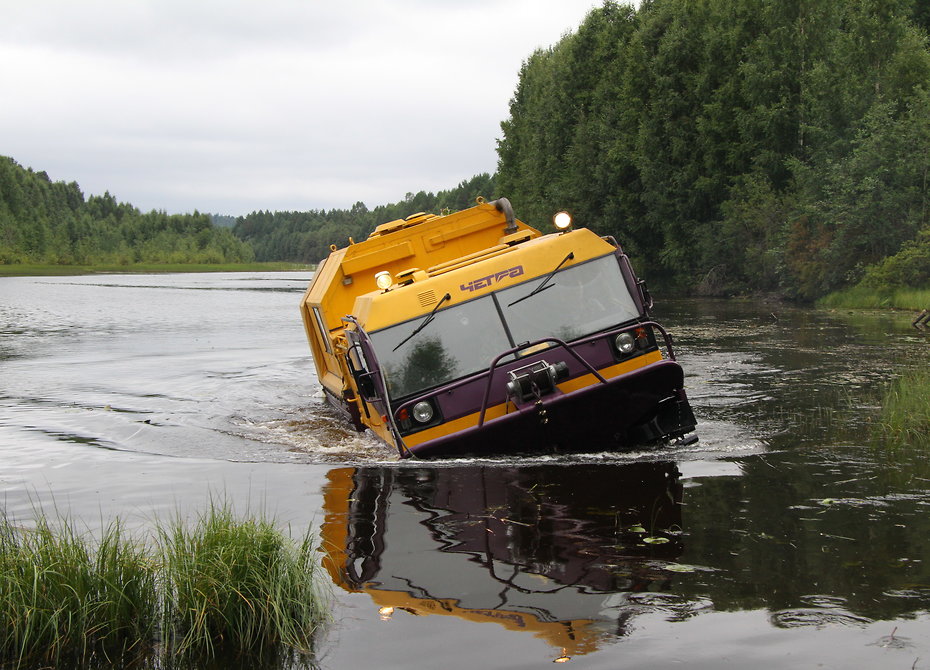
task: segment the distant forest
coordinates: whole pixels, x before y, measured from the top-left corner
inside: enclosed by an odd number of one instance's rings
[[[469,178],[447,192],[409,194],[403,201],[370,209],[360,202],[347,210],[259,211],[240,217],[193,215],[144,214],[105,195],[84,199],[76,184],[50,183],[44,174],[22,169],[10,159],[0,160],[0,262],[81,262],[93,258],[249,258],[314,263],[325,257],[331,245],[364,238],[380,223],[418,212],[454,211],[473,205],[475,196],[510,198],[519,219],[545,229],[553,212],[568,208],[579,224],[616,237],[630,253],[639,272],[649,280],[705,295],[768,292],[805,301],[854,284],[926,286],[930,281],[930,2],[911,0],[642,0],[639,9],[609,1],[591,11],[579,27],[550,48],[536,51],[524,61],[497,147],[498,171]]]
[[[158,264],[217,263],[249,262],[254,255],[251,247],[234,236],[229,229],[215,227],[207,214],[170,215],[157,211],[142,213],[132,205],[117,202],[109,193],[85,199],[77,183],[52,182],[46,173],[22,167],[11,158],[0,156],[0,264],[49,264],[74,265],[152,263]]]
[[[252,244],[258,261],[278,260],[309,263],[316,263],[328,255],[332,244],[347,245],[349,237],[358,240],[365,239],[378,224],[403,218],[418,212],[454,212],[474,205],[478,195],[487,197],[495,191],[494,178],[486,173],[462,182],[455,188],[434,194],[426,192],[408,193],[403,201],[368,209],[364,203],[358,202],[351,209],[313,210],[302,212],[283,212],[259,211],[240,218],[232,230],[238,237]]]

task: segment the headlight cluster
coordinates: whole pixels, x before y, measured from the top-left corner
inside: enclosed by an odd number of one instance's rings
[[[412,415],[415,421],[421,424],[425,424],[430,422],[435,414],[432,406],[429,402],[421,401],[414,405],[412,409]]]
[[[626,331],[617,335],[615,339],[615,346],[620,353],[625,355],[632,353],[635,348],[635,341],[632,335]]]
[[[434,402],[427,400],[422,400],[411,405],[406,406],[397,411],[396,416],[398,422],[398,426],[403,434],[415,432],[441,423],[442,419]]]
[[[647,326],[638,326],[631,330],[622,332],[614,336],[613,343],[618,357],[625,358],[639,352],[644,352],[655,348],[656,344],[651,329]]]

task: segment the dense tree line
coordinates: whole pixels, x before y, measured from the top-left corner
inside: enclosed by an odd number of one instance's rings
[[[756,290],[809,299],[857,281],[913,283],[927,280],[928,270],[918,260],[930,258],[928,212],[930,153],[930,62],[926,31],[930,10],[914,0],[643,0],[638,10],[609,1],[590,13],[579,28],[549,49],[536,51],[524,63],[499,145],[498,188],[529,223],[542,221],[559,208],[569,208],[583,225],[616,235],[635,256],[642,273],[710,293]]]
[[[308,263],[316,263],[328,255],[332,244],[345,245],[350,237],[362,241],[381,223],[404,218],[418,212],[458,211],[474,205],[478,196],[491,197],[495,190],[493,176],[481,174],[464,181],[454,188],[434,194],[426,192],[408,193],[404,200],[393,204],[382,205],[369,210],[364,203],[358,202],[350,209],[295,211],[258,211],[239,218],[233,230],[238,237],[252,244],[257,260],[277,260]]]
[[[0,264],[34,263],[49,264],[207,263],[243,262],[253,260],[252,248],[235,237],[229,229],[215,228],[207,214],[170,215],[160,211],[143,213],[129,204],[117,202],[109,193],[85,199],[77,183],[52,182],[46,173],[24,168],[10,158],[0,156]]]

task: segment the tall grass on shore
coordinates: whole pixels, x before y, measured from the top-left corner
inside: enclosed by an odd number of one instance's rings
[[[154,571],[142,548],[126,537],[118,521],[108,527],[96,547],[67,523],[53,530],[46,519],[41,518],[33,530],[18,529],[4,515],[0,520],[0,659],[20,665],[23,661],[73,665],[84,659],[112,659],[144,653],[153,638],[156,607]]]
[[[911,310],[918,312],[924,309],[930,309],[930,288],[921,289],[913,288],[893,288],[879,289],[860,286],[857,286],[830,294],[817,301],[817,307],[841,309],[894,309]]]
[[[909,444],[926,444],[930,443],[930,372],[927,367],[915,367],[907,370],[887,386],[883,394],[882,409],[878,425],[881,436],[892,443],[900,445]]]
[[[164,640],[175,655],[213,655],[219,645],[237,653],[256,653],[279,645],[306,653],[311,651],[313,632],[326,613],[314,574],[314,549],[309,533],[296,545],[265,519],[236,520],[228,506],[212,507],[191,529],[178,519],[169,527],[159,527],[165,589],[163,608],[164,629],[171,632]]]
[[[314,633],[327,616],[327,599],[320,586],[314,560],[315,551],[309,532],[297,543],[264,518],[238,520],[226,505],[215,505],[189,526],[179,518],[167,524],[155,522],[155,542],[141,543],[126,534],[118,520],[104,530],[99,541],[78,533],[69,521],[53,525],[42,515],[31,529],[17,526],[0,513],[0,668],[60,667],[91,668],[130,664],[134,667],[201,667],[216,658],[245,657],[287,659],[290,664],[311,654]]]

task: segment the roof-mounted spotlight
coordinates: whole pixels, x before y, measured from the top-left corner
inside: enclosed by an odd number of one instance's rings
[[[375,274],[375,281],[378,288],[386,292],[393,284],[393,279],[389,271],[381,271]]]
[[[554,215],[553,220],[554,225],[559,231],[564,232],[571,230],[572,226],[572,217],[567,211],[560,211]]]

